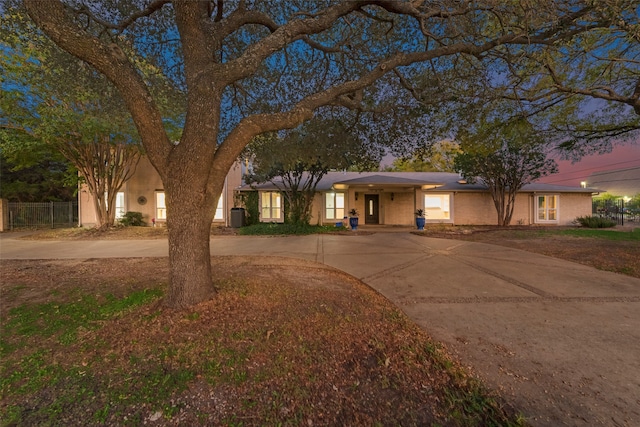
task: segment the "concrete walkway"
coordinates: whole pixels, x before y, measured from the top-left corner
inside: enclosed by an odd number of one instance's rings
[[[276,237],[213,237],[211,243],[212,255],[279,256],[301,258],[329,265],[355,276],[386,296],[451,352],[497,390],[534,425],[640,425],[640,279],[600,271],[577,264],[513,249],[480,243],[422,237],[405,232],[361,235],[323,235]],[[117,241],[39,241],[17,240],[10,234],[0,234],[0,259],[81,259],[101,257],[158,257],[167,255],[167,240]]]

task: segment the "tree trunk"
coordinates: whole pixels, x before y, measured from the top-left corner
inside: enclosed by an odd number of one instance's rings
[[[213,215],[212,202],[202,199],[213,199],[193,189],[189,190],[183,186],[178,190],[171,191],[165,182],[167,202],[167,218],[169,250],[170,276],[170,285],[164,304],[173,308],[185,308],[207,300],[213,297],[215,290],[212,280],[210,245],[210,232]]]

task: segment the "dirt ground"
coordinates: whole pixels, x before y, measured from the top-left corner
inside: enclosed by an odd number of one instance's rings
[[[636,241],[620,241],[590,238],[579,238],[563,235],[550,235],[539,232],[545,228],[538,229],[511,227],[507,229],[502,229],[495,227],[471,227],[450,230],[442,229],[426,230],[424,236],[479,242],[499,245],[532,252],[591,266],[602,270],[616,272],[635,277],[640,278],[640,243]],[[631,231],[631,227],[618,230],[623,232]],[[559,230],[558,226],[548,230]]]
[[[474,389],[473,381],[430,342],[425,332],[409,321],[391,303],[359,281],[333,269],[307,261],[277,258],[213,257],[213,267],[217,274],[218,297],[185,312],[163,308],[160,301],[101,323],[101,329],[81,329],[76,343],[62,344],[53,337],[36,336],[2,364],[10,372],[23,370],[22,361],[29,360],[32,351],[40,349],[44,362],[68,371],[81,370],[81,379],[63,379],[29,393],[8,393],[0,398],[0,412],[21,413],[19,421],[8,425],[297,425],[320,426],[349,425],[501,425],[507,421],[500,396],[492,393],[491,404],[477,400],[490,396]],[[168,269],[167,258],[109,259],[75,260],[7,260],[0,265],[0,310],[4,323],[10,310],[23,304],[55,303],[58,307],[87,295],[99,301],[166,285]],[[195,374],[188,386],[155,405],[164,383],[145,386],[159,366],[162,379],[186,370]],[[466,418],[460,414],[470,405],[483,411]],[[19,339],[6,345],[19,345]]]
[[[529,420],[534,425],[546,426],[565,425],[612,425],[633,426],[640,418],[640,393],[638,389],[640,368],[632,353],[640,354],[639,326],[635,308],[640,299],[622,300],[610,299],[542,298],[538,301],[509,299],[511,311],[505,315],[499,301],[488,301],[484,304],[439,303],[400,307],[406,312],[415,316],[425,313],[423,327],[446,345],[457,358],[475,369],[516,410],[545,407],[550,409]],[[536,236],[535,231],[503,230],[468,231],[432,230],[427,236],[490,243],[530,251],[640,278],[640,245],[635,241],[614,241],[566,236]],[[166,281],[166,268],[161,261],[132,262],[130,267],[116,270],[95,260],[91,262],[48,261],[46,270],[32,261],[21,261],[8,273],[19,279],[35,274],[55,293],[59,284],[60,268],[74,272],[68,278],[80,287],[91,263],[91,274],[108,282],[110,292],[125,292],[131,284],[132,275]],[[322,283],[330,287],[341,286],[342,278],[319,270],[320,278],[310,279],[305,268],[283,268],[277,279],[306,287],[310,282]],[[32,293],[21,291],[2,299],[2,311],[26,301],[48,297],[39,291]],[[585,324],[558,323],[558,319],[570,319],[572,311],[592,310],[593,318]],[[241,274],[255,274],[265,280],[264,271],[243,269]],[[247,259],[237,258],[231,264],[225,259],[225,265],[246,265]],[[529,319],[525,329],[512,328],[524,318]],[[105,238],[122,239],[125,232],[114,232]],[[163,230],[153,230],[151,237],[164,238]],[[502,331],[500,337],[486,332],[496,328]],[[616,355],[615,349],[621,346],[630,351]],[[130,238],[144,237],[135,232]],[[575,358],[576,348],[583,354]],[[455,323],[455,317],[467,320]],[[142,266],[146,266],[144,271],[134,270]],[[617,401],[614,395],[625,397]],[[500,310],[501,316],[493,315]]]

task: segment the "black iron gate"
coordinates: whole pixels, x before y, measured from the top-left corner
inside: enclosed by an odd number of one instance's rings
[[[620,199],[610,200],[612,199],[602,200],[594,199],[592,203],[592,215],[601,217],[609,219],[615,222],[619,225],[624,225],[624,201],[621,197]]]
[[[73,227],[78,224],[78,202],[45,202],[43,203],[8,203],[9,213],[9,223],[10,229],[29,228],[56,228]]]

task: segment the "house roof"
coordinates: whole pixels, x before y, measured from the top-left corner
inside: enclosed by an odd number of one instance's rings
[[[404,189],[410,191],[417,188],[436,191],[479,192],[487,191],[487,187],[480,182],[472,184],[466,183],[458,173],[432,172],[328,172],[320,181],[317,186],[317,191],[330,191],[338,189],[355,188],[362,189],[393,188],[397,191]],[[521,191],[526,192],[538,192],[591,193],[599,191],[592,188],[573,187],[539,183],[531,183],[523,187]],[[270,182],[239,187],[241,191],[249,191],[253,189],[264,190],[278,190],[278,186]]]
[[[377,187],[420,187],[429,186],[432,188],[438,187],[445,184],[442,182],[425,182],[425,180],[414,179],[398,176],[385,175],[375,174],[377,175],[363,176],[356,178],[335,181],[332,187],[336,189],[344,188],[354,186]]]
[[[640,167],[634,167],[632,168],[595,172],[587,178],[587,182],[590,187],[594,187],[613,195],[618,196],[633,196],[640,193]]]

